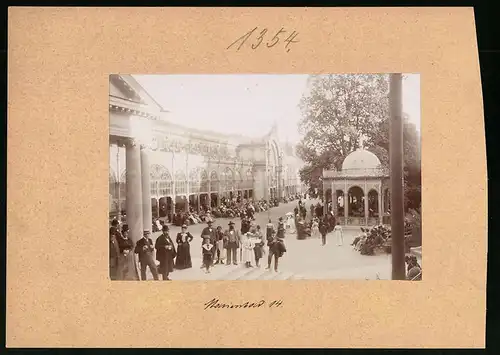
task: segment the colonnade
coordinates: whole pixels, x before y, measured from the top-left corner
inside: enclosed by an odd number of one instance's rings
[[[141,238],[143,230],[151,228],[153,213],[152,207],[156,204],[155,208],[157,212],[155,217],[159,215],[160,207],[160,199],[164,199],[165,204],[169,198],[173,215],[175,211],[175,204],[181,196],[187,210],[192,197],[200,205],[202,196],[206,194],[205,201],[211,206],[211,200],[216,197],[219,206],[222,197],[236,197],[239,193],[243,197],[253,197],[259,199],[259,193],[255,191],[255,183],[260,186],[261,182],[253,180],[252,173],[244,179],[236,181],[234,176],[226,185],[230,185],[231,190],[219,191],[220,186],[222,181],[217,177],[213,182],[210,175],[209,180],[202,180],[194,182],[195,191],[191,192],[189,186],[194,183],[187,178],[180,183],[175,175],[170,181],[151,178],[150,147],[140,143],[137,139],[114,136],[110,136],[110,144],[115,144],[119,149],[125,146],[125,207],[131,238],[137,240]],[[122,185],[123,181],[118,177],[117,199],[118,215],[121,211],[123,198]],[[299,186],[288,185],[288,179],[284,179],[282,183],[284,184],[283,192],[293,193],[299,191]],[[177,195],[176,187],[177,183],[186,184],[186,191]],[[119,157],[117,157],[117,174],[120,174]],[[274,197],[280,196],[279,189],[275,189]],[[209,185],[203,188],[209,191],[201,191],[201,186]],[[214,187],[218,191],[211,191]]]
[[[129,235],[134,242],[138,241],[142,236],[145,229],[150,231],[152,222],[152,214],[150,190],[149,157],[149,148],[144,145],[140,145],[138,141],[134,139],[126,139],[124,138],[117,141],[117,146],[125,146],[126,156],[126,201],[127,223],[130,231]],[[147,174],[142,174],[141,171],[147,171]]]
[[[369,209],[370,194],[376,194],[376,210],[378,213],[378,217],[376,217],[376,222],[381,224],[384,223],[384,214],[388,209],[388,201],[385,199],[389,200],[388,189],[382,191],[382,186],[378,185],[378,189],[374,188],[368,189],[366,182],[360,185],[364,187],[363,189],[358,185],[350,185],[349,188],[345,180],[343,188],[336,188],[332,182],[330,189],[324,186],[323,196],[325,203],[332,202],[332,208],[334,215],[340,219],[344,225],[353,224],[349,221],[354,218],[366,225],[372,224],[374,218],[369,217]],[[365,202],[363,207],[364,213],[364,217],[355,217],[350,215],[354,211],[350,211],[350,205],[353,201],[354,198],[360,198]],[[338,198],[343,197],[343,216],[339,216],[339,207]],[[352,190],[357,189],[360,194],[355,194]],[[327,214],[327,208],[325,208],[323,213]]]

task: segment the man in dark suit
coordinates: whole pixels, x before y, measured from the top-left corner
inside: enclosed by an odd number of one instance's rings
[[[237,260],[237,249],[240,247],[241,239],[239,231],[235,229],[234,225],[235,225],[233,221],[230,221],[228,225],[229,225],[229,229],[225,233],[227,255],[227,265],[237,265],[238,261]]]
[[[277,237],[281,239],[283,239],[285,236],[285,226],[283,221],[283,217],[279,217],[278,224],[277,233]]]
[[[328,222],[326,218],[327,217],[325,217],[320,220],[319,230],[322,238],[322,245],[325,246],[326,244],[326,238],[328,231]]]
[[[143,233],[143,237],[136,244],[135,253],[139,255],[139,260],[141,268],[141,278],[144,282],[146,279],[146,268],[149,267],[155,281],[159,279],[156,264],[153,257],[154,247],[153,241],[150,237],[150,231],[146,229]]]

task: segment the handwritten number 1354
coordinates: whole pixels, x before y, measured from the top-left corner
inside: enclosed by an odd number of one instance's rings
[[[239,51],[251,36],[257,31],[258,27],[255,27],[232,43],[226,48],[229,49],[239,43],[239,44],[236,50]],[[251,44],[251,48],[255,50],[261,45],[268,32],[268,28],[263,28],[265,29],[261,30],[254,42]],[[280,35],[287,33],[282,27],[271,39],[267,41],[265,45],[269,48],[274,47],[280,40]],[[289,52],[290,50],[289,46],[293,43],[300,42],[296,39],[298,35],[298,32],[294,31],[283,41],[286,43],[285,46],[286,51]]]

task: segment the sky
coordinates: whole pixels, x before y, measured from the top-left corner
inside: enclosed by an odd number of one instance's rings
[[[223,133],[260,137],[268,133],[276,122],[279,140],[297,143],[301,138],[298,132],[298,123],[301,117],[301,112],[298,105],[307,85],[307,75],[253,75],[233,74],[229,75],[134,75],[134,77],[163,108],[170,112],[167,117],[172,122],[195,128]],[[420,76],[416,74],[406,74],[403,83],[403,111],[407,113],[420,131]]]

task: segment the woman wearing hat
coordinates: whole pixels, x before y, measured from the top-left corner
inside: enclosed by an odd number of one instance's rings
[[[255,235],[256,229],[255,227],[252,227],[248,232],[242,235],[241,243],[242,253],[242,260],[247,268],[252,266],[251,263],[253,252],[255,245],[254,239]]]
[[[175,267],[177,270],[191,268],[192,264],[190,252],[190,242],[194,239],[192,235],[187,231],[187,226],[185,223],[181,228],[181,232],[177,234],[176,241],[178,246],[177,250],[177,254],[175,263]]]
[[[120,253],[119,265],[121,273],[121,280],[138,280],[139,278],[135,262],[134,253],[131,251],[134,249],[134,245],[133,241],[129,237],[129,228],[127,224],[123,225],[121,234],[117,237]]]
[[[216,260],[215,264],[224,264],[224,261],[226,252],[224,236],[224,233],[221,226],[219,224],[216,229],[216,255],[215,255],[217,260]]]
[[[254,251],[256,266],[259,267],[259,262],[262,257],[263,257],[264,251],[265,239],[260,227],[260,225],[257,225],[256,228],[254,235],[255,233],[256,242],[254,247]]]

